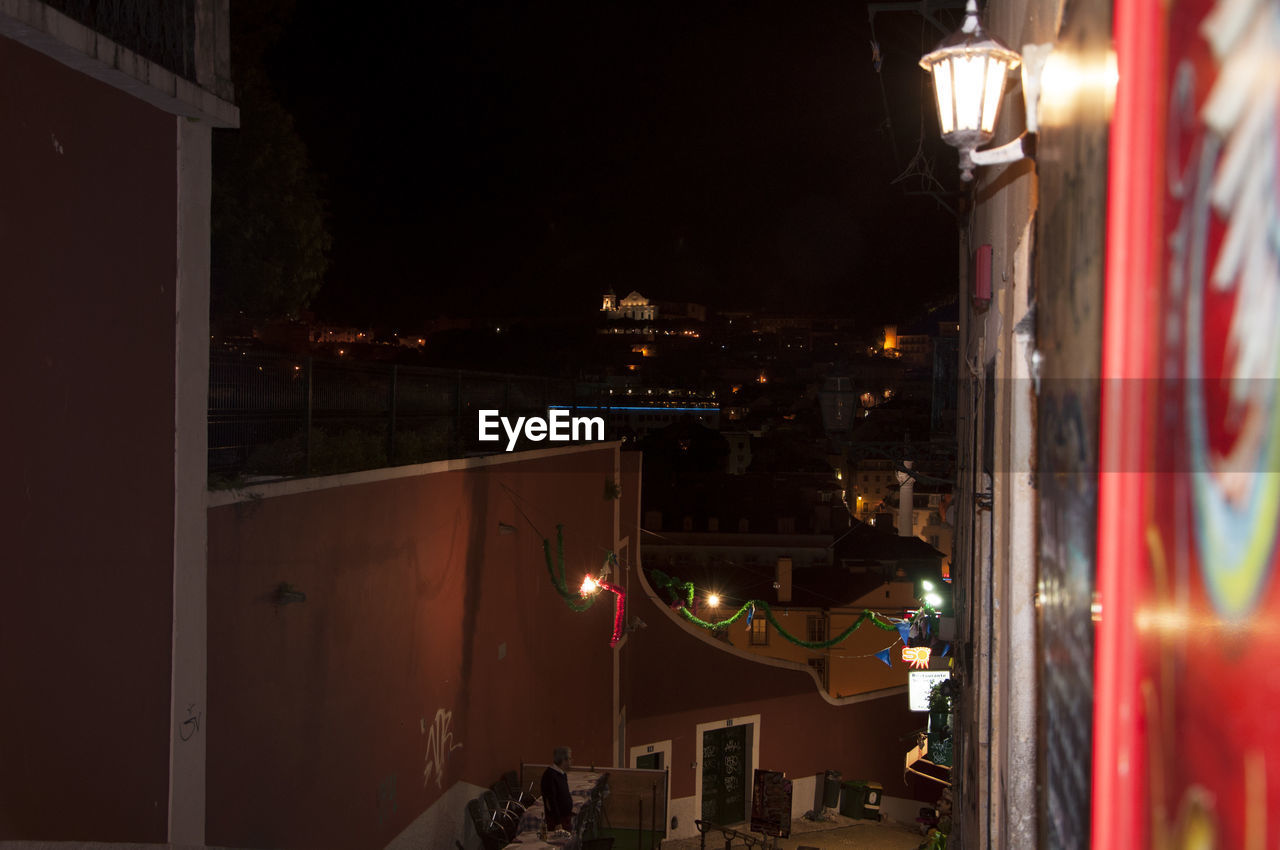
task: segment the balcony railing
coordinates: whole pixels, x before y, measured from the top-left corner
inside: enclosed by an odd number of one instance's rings
[[[588,403],[596,399],[597,387],[561,379],[326,360],[253,353],[214,353],[210,357],[208,424],[209,475],[212,486],[223,486],[251,476],[298,476],[328,474],[501,451],[506,444],[480,443],[477,431],[478,410],[495,408],[504,416],[546,416],[548,406]],[[521,441],[520,448],[547,447]]]

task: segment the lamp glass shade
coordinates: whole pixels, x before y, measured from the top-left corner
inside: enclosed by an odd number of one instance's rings
[[[949,62],[945,61],[933,66],[931,70],[934,83],[935,95],[939,111],[940,131],[943,136],[950,135],[956,128],[951,66]]]
[[[999,56],[988,56],[986,74],[981,121],[979,127],[983,133],[993,134],[1009,67],[1009,63]]]
[[[1005,52],[969,51],[954,51],[927,66],[932,74],[941,132],[944,137],[957,133],[962,135],[975,146],[989,141],[994,132],[1007,74],[1013,64]]]
[[[930,72],[933,78],[941,132],[947,142],[958,147],[972,149],[989,141],[994,133],[1007,74],[1020,64],[1020,56],[982,31],[974,4],[970,2],[963,28],[942,41],[935,49],[920,60],[921,67]]]

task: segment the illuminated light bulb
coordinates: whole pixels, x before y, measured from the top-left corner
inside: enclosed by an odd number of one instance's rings
[[[926,591],[934,591],[934,586],[931,581],[926,580],[922,580],[922,588]]]
[[[926,603],[935,608],[939,607],[942,603],[941,597],[935,593],[928,593],[925,598]]]
[[[707,600],[709,607],[718,607],[720,603],[720,599],[718,595],[714,594],[708,596]]]
[[[585,576],[581,586],[580,593],[584,596],[589,595],[597,591],[600,588],[597,582],[591,575]]]

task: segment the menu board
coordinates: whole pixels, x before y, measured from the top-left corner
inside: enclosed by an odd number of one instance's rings
[[[934,687],[940,683],[949,679],[951,675],[950,671],[942,670],[913,670],[908,673],[909,703],[910,710],[914,712],[929,712],[929,697]]]
[[[781,772],[756,769],[754,775],[750,830],[769,836],[789,838],[792,806],[792,782]]]

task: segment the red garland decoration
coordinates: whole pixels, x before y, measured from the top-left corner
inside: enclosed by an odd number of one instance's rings
[[[625,607],[625,590],[619,586],[605,581],[598,580],[589,575],[585,579],[581,593],[583,597],[592,596],[601,589],[607,590],[615,594],[615,614],[614,625],[610,643],[611,647],[615,647],[620,640],[623,632]]]
[[[615,594],[615,616],[613,630],[610,643],[611,647],[615,647],[622,637],[624,623],[625,601],[625,590],[619,586],[606,582],[598,582],[600,587]]]

